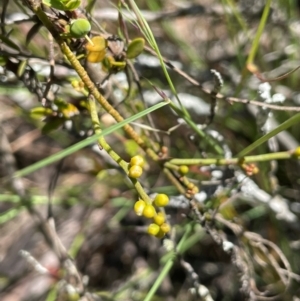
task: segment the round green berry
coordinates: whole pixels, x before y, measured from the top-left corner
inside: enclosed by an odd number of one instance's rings
[[[165,216],[163,212],[158,212],[157,215],[156,214],[153,218],[154,223],[160,226],[161,225],[165,222]]]
[[[134,210],[138,216],[142,216],[143,214],[144,208],[145,210],[146,205],[145,201],[141,200],[138,200],[134,205]]]
[[[142,167],[144,166],[145,162],[143,157],[139,155],[135,155],[137,156],[132,157],[130,161],[130,165],[132,166],[136,165]]]
[[[156,214],[156,212],[154,206],[153,206],[149,204],[147,204],[144,209],[143,212],[143,216],[147,218],[153,218]]]
[[[169,202],[169,197],[165,194],[157,194],[155,198],[154,199],[154,205],[158,207],[165,207]]]
[[[151,223],[153,224],[150,224],[147,230],[148,233],[154,236],[155,236],[159,233],[160,229],[160,228],[157,224]]]
[[[80,18],[73,21],[72,22],[70,26],[70,35],[75,38],[82,38],[86,35],[88,34],[91,29],[91,25],[89,21],[85,19],[81,18]]]
[[[134,165],[129,168],[128,176],[132,178],[136,178],[135,179],[140,177],[141,176],[143,171],[142,167],[137,165]]]

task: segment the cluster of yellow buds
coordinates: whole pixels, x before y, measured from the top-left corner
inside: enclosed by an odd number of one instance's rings
[[[145,162],[142,156],[138,155],[135,156],[131,158],[128,172],[128,176],[135,179],[138,178],[142,175],[143,169]]]
[[[149,224],[147,232],[150,234],[159,238],[163,238],[170,230],[170,225],[166,222],[166,218],[164,212],[157,212],[155,207],[165,207],[169,202],[169,197],[164,194],[157,194],[153,201],[149,204],[145,202],[145,201],[141,199],[136,202],[134,206],[134,210],[138,216],[143,216],[147,218],[152,219],[153,223]]]

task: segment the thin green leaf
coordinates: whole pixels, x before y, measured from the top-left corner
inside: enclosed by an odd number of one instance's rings
[[[20,49],[18,45],[16,44],[11,40],[7,37],[2,35],[0,35],[0,40],[6,45],[18,51],[20,51]]]
[[[169,258],[165,264],[159,275],[157,276],[156,280],[152,286],[146,297],[145,296],[144,301],[150,301],[161,284],[168,274],[173,265],[175,261],[176,255],[174,251],[170,252],[173,253]],[[192,223],[189,223],[187,226],[184,234],[177,246],[176,250],[178,254],[182,254],[182,249],[186,242],[192,231]]]
[[[5,223],[17,216],[24,208],[25,207],[21,207],[17,208],[13,208],[8,210],[0,215],[0,224],[1,224]]]
[[[25,168],[14,173],[14,177],[21,177],[29,174],[37,170],[55,162],[83,148],[97,141],[100,137],[105,136],[121,128],[125,125],[150,113],[170,103],[168,102],[161,102],[149,108],[130,117],[117,124],[110,127],[104,130],[103,130],[101,134],[94,135],[70,147],[51,156],[40,161]]]
[[[30,42],[38,32],[39,30],[42,26],[42,24],[41,23],[38,23],[34,24],[28,32],[26,38],[26,44],[27,46]]]
[[[295,124],[300,122],[300,113],[298,113],[281,124],[279,126],[260,138],[250,145],[241,151],[241,152],[236,156],[241,158],[243,157],[265,142],[279,133],[285,130]]]

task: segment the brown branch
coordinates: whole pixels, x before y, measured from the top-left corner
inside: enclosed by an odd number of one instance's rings
[[[265,103],[255,100],[251,100],[232,97],[223,95],[223,94],[218,93],[215,97],[219,100],[224,100],[230,103],[234,102],[247,104],[264,107],[269,108],[273,110],[284,111],[289,111],[300,112],[300,107],[290,106],[282,106]],[[163,57],[163,60],[167,67],[168,67],[183,77],[193,85],[199,87],[202,91],[203,92],[211,97],[212,91],[203,87],[202,84],[192,77],[180,69],[176,67],[167,59]],[[155,56],[157,56],[155,51],[149,47],[145,45],[145,50]]]

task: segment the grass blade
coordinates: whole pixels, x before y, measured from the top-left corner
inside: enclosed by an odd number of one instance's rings
[[[150,113],[151,112],[156,110],[168,104],[168,102],[161,102],[149,108],[130,117],[117,124],[110,127],[102,131],[102,134],[94,135],[59,152],[40,161],[29,166],[14,173],[13,177],[22,177],[27,175],[37,170],[55,162],[83,148],[98,140],[102,136],[108,135],[121,128],[125,125]]]

